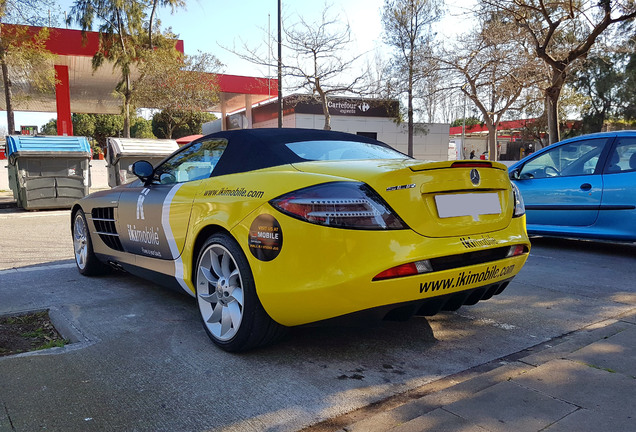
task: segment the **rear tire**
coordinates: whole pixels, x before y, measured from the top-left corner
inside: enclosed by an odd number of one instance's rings
[[[240,247],[232,237],[223,233],[218,233],[209,237],[200,250],[195,269],[196,297],[204,329],[212,341],[223,350],[230,352],[238,352],[269,344],[279,339],[285,332],[286,327],[282,326],[271,319],[264,309],[257,295],[253,276],[248,262]]]
[[[79,209],[74,215],[72,229],[74,252],[75,260],[78,270],[82,275],[89,276],[94,276],[104,274],[108,272],[109,268],[104,264],[98,260],[94,253],[91,239],[86,218],[82,209]]]

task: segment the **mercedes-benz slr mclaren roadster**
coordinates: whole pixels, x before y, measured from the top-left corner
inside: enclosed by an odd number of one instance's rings
[[[114,267],[181,290],[195,297],[206,332],[215,344],[228,351],[241,351],[276,341],[287,327],[351,318],[405,319],[413,315],[432,315],[442,310],[454,310],[501,293],[526,262],[530,246],[526,232],[523,202],[504,165],[488,161],[459,161],[427,162],[411,158],[376,140],[338,132],[291,129],[259,129],[222,132],[205,136],[183,147],[155,167],[141,160],[130,167],[139,180],[109,190],[96,192],[78,201],[72,208],[72,230],[77,267],[83,275],[96,275]]]

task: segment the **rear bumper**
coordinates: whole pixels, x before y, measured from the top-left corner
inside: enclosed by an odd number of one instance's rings
[[[515,218],[506,229],[477,236],[463,237],[426,238],[410,230],[388,231],[363,231],[337,229],[308,224],[273,211],[264,206],[259,213],[274,215],[280,225],[282,236],[280,253],[270,261],[258,260],[250,251],[247,242],[250,224],[257,214],[253,215],[232,231],[245,253],[252,269],[259,298],[268,314],[280,324],[292,326],[321,321],[362,311],[414,302],[424,304],[423,300],[484,288],[493,295],[520,271],[528,257],[528,253],[509,258],[502,258],[474,264],[458,262],[445,269],[424,274],[384,280],[372,281],[375,276],[388,268],[414,261],[451,256],[521,244],[529,250],[530,244],[525,231],[525,218]],[[455,303],[462,296],[453,296]]]
[[[310,324],[306,326],[321,325],[333,325],[337,326],[350,325],[372,325],[382,320],[404,321],[414,316],[432,316],[442,311],[454,311],[465,305],[473,305],[483,300],[487,300],[503,292],[513,278],[490,284],[482,287],[470,289],[453,293],[440,295],[410,302],[382,306],[345,315]]]

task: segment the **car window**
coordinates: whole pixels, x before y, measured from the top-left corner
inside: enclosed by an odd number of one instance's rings
[[[287,147],[300,157],[307,160],[323,161],[367,159],[403,159],[409,157],[393,149],[376,144],[352,141],[304,141],[285,144]]]
[[[605,170],[606,175],[607,174],[632,171],[636,171],[636,137],[622,137],[618,139],[615,149],[612,152],[610,156],[609,162]]]
[[[196,143],[177,153],[163,163],[156,169],[154,179],[157,182],[163,184],[170,184],[186,182],[208,178],[210,177],[216,165],[227,146],[227,139],[213,139]]]
[[[528,161],[523,167],[520,173],[521,179],[590,175],[595,173],[603,148],[608,139],[602,138],[596,139],[583,140],[557,146]]]

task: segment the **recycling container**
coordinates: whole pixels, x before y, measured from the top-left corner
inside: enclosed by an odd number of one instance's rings
[[[179,148],[176,140],[164,139],[115,138],[107,137],[106,156],[105,156],[108,175],[108,186],[113,187],[130,182],[138,178],[130,171],[131,164],[139,160],[145,160],[155,166]]]
[[[6,146],[6,156],[8,160],[8,168],[9,186],[19,207],[30,210],[57,208],[70,208],[73,202],[87,195],[91,184],[90,175],[90,165],[91,151],[89,143],[86,137],[65,136],[41,136],[13,135],[7,137]]]

